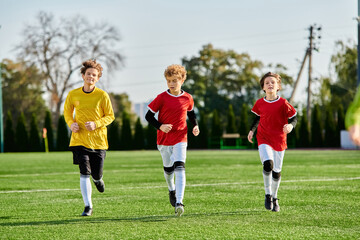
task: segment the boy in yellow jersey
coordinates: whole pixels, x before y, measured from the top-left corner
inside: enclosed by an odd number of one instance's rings
[[[73,163],[79,165],[80,173],[80,186],[83,199],[85,206],[82,216],[91,216],[93,207],[91,199],[92,185],[91,187],[90,174],[92,177],[93,181],[99,192],[104,192],[105,186],[103,179],[103,165],[106,154],[106,149],[108,149],[107,134],[107,130],[106,126],[110,124],[114,119],[113,109],[108,94],[104,91],[94,86],[102,75],[103,68],[94,60],[89,60],[82,63],[81,73],[84,81],[84,86],[70,91],[66,99],[64,107],[64,114],[65,120],[72,132],[70,143],[70,148],[73,153]]]

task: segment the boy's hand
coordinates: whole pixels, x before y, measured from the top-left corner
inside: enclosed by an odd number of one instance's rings
[[[291,132],[293,129],[293,125],[291,124],[285,124],[283,128],[283,132],[287,134]]]
[[[351,139],[356,145],[360,146],[360,125],[354,125],[350,126],[349,130],[349,134]]]
[[[194,136],[198,136],[200,132],[199,127],[197,126],[195,126],[192,131],[192,132]]]
[[[96,125],[95,122],[91,121],[89,121],[85,123],[85,126],[88,131],[92,131],[96,129]]]
[[[166,133],[170,132],[172,128],[173,125],[171,124],[163,124],[160,126],[160,130]]]
[[[79,131],[79,127],[78,123],[74,122],[76,123],[71,124],[70,128],[72,132],[77,133]]]
[[[252,139],[253,137],[253,133],[254,135],[253,131],[249,131],[248,136],[249,137],[247,137],[249,142],[252,143],[253,143]]]

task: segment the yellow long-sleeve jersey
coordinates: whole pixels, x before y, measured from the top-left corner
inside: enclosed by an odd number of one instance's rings
[[[81,87],[69,92],[64,105],[64,115],[66,123],[69,127],[76,122],[79,126],[79,131],[76,133],[72,133],[70,142],[70,146],[83,146],[90,149],[108,149],[107,132],[106,126],[110,124],[114,119],[114,115],[112,105],[109,97],[107,93],[99,88],[95,88],[91,93],[85,93]],[[93,121],[96,125],[96,129],[92,131],[88,131],[84,125],[89,121]]]

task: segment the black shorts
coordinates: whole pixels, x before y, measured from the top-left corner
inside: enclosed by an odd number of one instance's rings
[[[77,146],[73,147],[69,147],[73,153],[73,164],[79,165],[80,173],[83,175],[91,175],[94,180],[98,180],[102,178],[103,174],[103,167],[104,161],[106,154],[106,150],[100,150],[102,149],[95,150],[86,148],[82,146]]]

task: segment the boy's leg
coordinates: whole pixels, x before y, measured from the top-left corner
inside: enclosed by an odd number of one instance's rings
[[[174,175],[174,165],[170,158],[171,156],[173,147],[172,146],[168,146],[158,145],[158,149],[160,152],[162,157],[164,170],[164,177],[168,186],[169,194],[169,200],[172,206],[175,206],[176,200],[175,190]]]
[[[89,156],[84,153],[86,152],[82,151],[81,150],[81,154],[79,154],[79,159],[80,179],[80,187],[85,207],[88,210],[85,214],[85,210],[83,213],[83,216],[87,216],[91,215],[93,205],[92,204],[91,196],[92,192],[92,189],[90,179],[91,170],[89,160]]]
[[[273,164],[274,164],[273,160],[274,158],[273,151],[271,147],[265,144],[261,144],[259,147],[259,151],[260,159],[263,165],[263,176],[264,182],[265,194],[270,195],[272,195],[271,188],[271,173],[273,169]]]
[[[259,147],[259,152],[261,161],[263,165],[263,173],[262,171],[264,181],[265,197],[265,208],[269,210],[273,209],[272,198],[272,193],[271,189],[272,179],[271,173],[273,169],[274,161],[273,162],[274,156],[273,151],[271,147],[265,144],[261,144]]]
[[[273,202],[274,202],[272,210],[276,212],[280,211],[280,207],[279,207],[277,195],[279,187],[281,180],[281,172],[283,161],[283,159],[285,151],[281,151],[281,152],[274,151],[275,160],[274,163],[274,168],[272,172],[272,180],[271,189],[273,196]]]
[[[274,167],[272,173],[272,181],[271,188],[272,194],[274,198],[277,198],[277,194],[281,179],[281,171],[283,162],[284,152],[286,151],[274,151],[274,157],[275,155],[274,163]]]
[[[176,202],[182,204],[184,195],[186,181],[185,170],[186,152],[187,144],[186,142],[182,142],[175,145],[174,144],[173,152],[171,156],[172,161],[173,159],[175,170],[175,176],[176,196]]]
[[[171,159],[171,156],[173,147],[171,146],[158,145],[158,150],[159,150],[162,157],[164,170],[164,175],[166,182],[168,186],[169,191],[173,191],[175,190],[174,177],[174,164]]]
[[[104,160],[106,155],[106,151],[104,150],[97,150],[96,152],[90,153],[90,161],[91,173],[93,181],[96,187],[99,192],[104,192],[105,188],[105,185],[103,179],[102,180],[103,174],[103,170]]]

